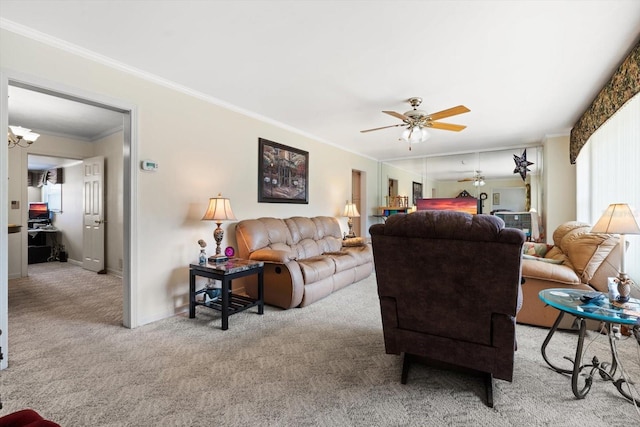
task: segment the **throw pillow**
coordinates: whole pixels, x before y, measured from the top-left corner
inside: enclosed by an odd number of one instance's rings
[[[523,254],[528,255],[535,257],[539,257],[544,258],[547,253],[554,245],[549,245],[542,243],[525,242],[523,246]]]
[[[536,256],[525,254],[523,254],[523,259],[529,259],[548,263],[555,264],[563,264],[564,261],[561,259],[544,258]]]

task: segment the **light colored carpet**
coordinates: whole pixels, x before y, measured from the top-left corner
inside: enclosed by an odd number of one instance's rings
[[[0,373],[0,390],[5,405],[0,415],[30,406],[63,426],[234,426],[239,425],[286,426],[628,426],[640,423],[640,416],[632,404],[623,399],[612,384],[597,378],[588,397],[577,401],[571,391],[570,378],[548,369],[539,350],[548,330],[519,325],[514,382],[496,381],[494,409],[484,405],[484,388],[481,378],[415,365],[410,370],[408,385],[400,385],[401,357],[384,353],[379,307],[374,276],[346,288],[321,301],[303,309],[283,310],[267,307],[262,317],[254,309],[231,317],[229,331],[220,330],[220,314],[199,306],[196,319],[189,319],[186,313],[132,330],[121,327],[122,300],[120,279],[88,272],[65,262],[30,265],[30,278],[9,280],[10,368]],[[636,380],[640,378],[640,360],[636,340],[628,339],[618,343],[625,370]],[[573,356],[576,334],[562,331],[549,346],[549,355],[562,364],[562,355]],[[606,361],[607,337],[591,332],[588,339],[598,338],[587,350]]]

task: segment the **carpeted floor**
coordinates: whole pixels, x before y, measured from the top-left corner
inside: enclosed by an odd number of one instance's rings
[[[412,367],[407,385],[400,384],[401,357],[384,353],[379,309],[374,275],[304,309],[283,310],[267,307],[262,317],[255,310],[231,316],[229,331],[220,331],[220,314],[199,306],[196,319],[189,319],[186,313],[132,330],[123,329],[121,283],[116,277],[93,274],[65,262],[30,265],[30,278],[9,280],[9,369],[0,372],[0,390],[4,405],[0,415],[30,406],[63,426],[355,426],[625,426],[640,425],[640,414],[632,404],[622,398],[612,384],[597,378],[588,397],[579,401],[572,395],[570,378],[550,370],[540,355],[540,346],[547,333],[546,329],[518,325],[518,346],[513,383],[496,380],[494,409],[485,406],[483,381],[478,377],[416,365]],[[640,357],[635,339],[622,339],[618,346],[625,371],[634,379],[640,379]],[[549,345],[549,355],[560,364],[575,351],[576,333],[560,332]],[[588,354],[605,360],[608,354],[606,336],[590,332]]]

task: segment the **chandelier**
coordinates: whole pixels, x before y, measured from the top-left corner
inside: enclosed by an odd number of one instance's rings
[[[33,142],[35,142],[40,135],[34,132],[31,132],[31,129],[24,128],[20,126],[9,126],[8,135],[8,147],[11,148],[18,146],[25,148],[29,147]]]

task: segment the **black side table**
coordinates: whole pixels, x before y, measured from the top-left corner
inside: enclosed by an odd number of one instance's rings
[[[264,263],[260,261],[255,261],[236,258],[232,258],[225,262],[217,263],[209,263],[202,265],[195,263],[190,264],[189,318],[195,318],[196,305],[201,305],[222,312],[222,330],[227,330],[229,316],[248,309],[257,305],[259,315],[264,314],[264,300],[263,281]],[[205,293],[207,289],[205,288],[195,291],[196,275],[222,281],[222,295],[216,299],[207,302],[205,297],[202,302],[195,299],[197,295]],[[232,279],[258,274],[258,299],[253,299],[245,296],[232,293]]]

